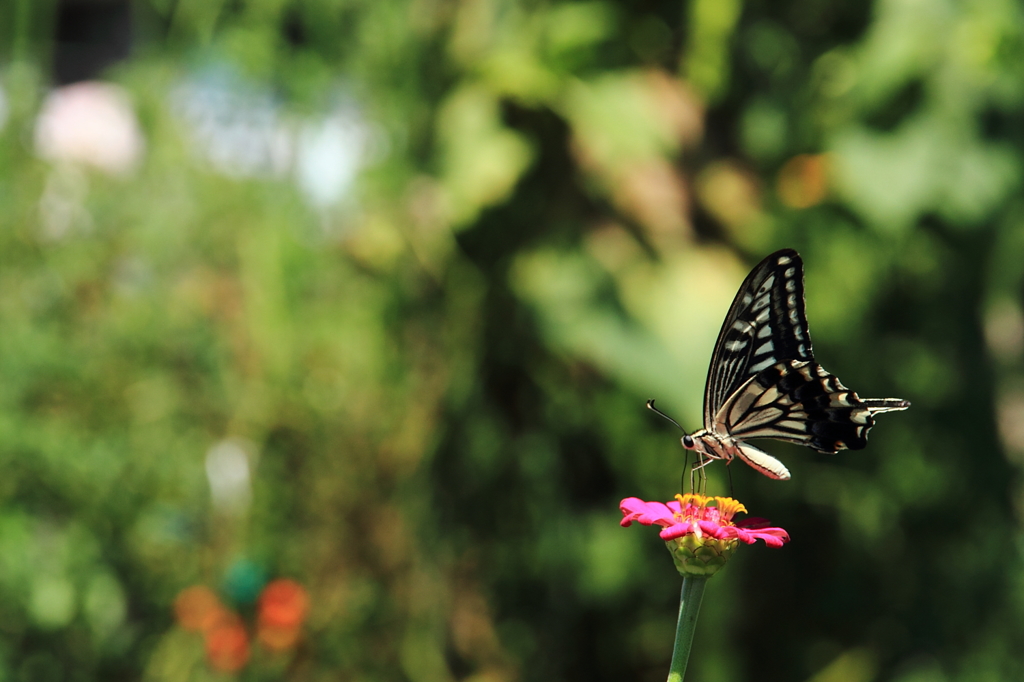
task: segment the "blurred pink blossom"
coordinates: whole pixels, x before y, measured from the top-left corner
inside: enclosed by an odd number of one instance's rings
[[[86,81],[54,89],[46,98],[36,121],[34,140],[37,154],[47,160],[79,163],[91,166],[110,174],[123,174],[132,170],[140,160],[145,148],[145,142],[129,98],[125,90],[116,84]]]

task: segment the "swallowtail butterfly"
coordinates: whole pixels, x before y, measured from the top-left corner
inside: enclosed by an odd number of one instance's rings
[[[772,438],[804,445],[831,455],[842,449],[864,449],[875,414],[908,409],[910,402],[896,398],[862,399],[814,360],[805,309],[802,259],[793,249],[782,249],[762,260],[742,283],[721,328],[712,357],[704,395],[704,428],[682,437],[683,447],[697,452],[703,466],[712,460],[739,459],[772,479],[790,479],[790,472],[779,460],[744,441],[754,438]]]

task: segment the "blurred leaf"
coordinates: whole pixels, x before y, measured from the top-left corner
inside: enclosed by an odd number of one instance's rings
[[[683,71],[687,78],[707,101],[716,101],[723,93],[729,81],[728,44],[740,15],[742,5],[736,0],[692,0],[689,4],[689,44],[683,62]]]
[[[444,148],[442,177],[448,194],[453,221],[457,225],[464,225],[473,219],[480,210],[505,198],[523,171],[528,167],[533,155],[529,144],[518,134],[504,127],[499,118],[499,103],[490,93],[478,86],[468,86],[450,96],[439,113],[439,134]]]

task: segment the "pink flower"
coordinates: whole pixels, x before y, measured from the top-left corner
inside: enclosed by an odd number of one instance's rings
[[[37,118],[35,132],[35,144],[38,155],[49,160],[76,162],[92,166],[113,175],[124,174],[135,168],[144,153],[145,141],[127,92],[119,86],[111,83],[85,81],[57,88],[46,97]]]
[[[759,538],[771,547],[780,547],[790,539],[788,533],[782,528],[769,526],[767,519],[749,518],[734,524],[733,517],[740,512],[746,512],[746,508],[734,498],[688,494],[677,495],[676,499],[667,503],[644,501],[634,497],[623,499],[619,506],[623,514],[621,525],[626,528],[635,521],[645,525],[661,525],[660,537],[667,542],[679,570],[682,574],[709,576],[721,568],[735,550],[739,543],[753,544]]]

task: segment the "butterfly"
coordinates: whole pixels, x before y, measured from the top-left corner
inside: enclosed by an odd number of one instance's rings
[[[897,398],[863,399],[814,360],[805,309],[802,259],[794,249],[782,249],[763,259],[744,280],[729,310],[719,334],[709,368],[704,397],[704,428],[681,437],[683,447],[697,452],[701,468],[712,461],[739,459],[769,478],[787,480],[791,474],[781,461],[744,441],[754,438],[770,438],[804,445],[831,455],[843,449],[863,449],[876,414],[907,409],[911,403]]]

